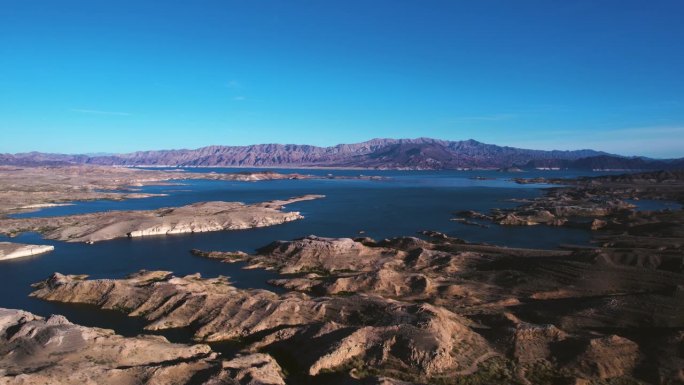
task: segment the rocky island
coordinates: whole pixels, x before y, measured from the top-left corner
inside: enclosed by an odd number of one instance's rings
[[[678,171],[662,171],[656,172],[594,177],[585,177],[574,179],[518,178],[513,181],[520,184],[539,183],[562,185],[561,187],[549,188],[544,195],[510,209],[493,209],[489,214],[472,211],[454,213],[459,221],[476,220],[475,224],[486,222],[494,222],[501,225],[516,226],[544,225],[577,227],[598,230],[608,227],[619,229],[629,225],[638,215],[661,215],[657,213],[649,214],[640,214],[634,210],[636,205],[633,201],[648,199],[684,203],[684,194],[682,187],[684,172]],[[675,212],[670,215],[680,215]]]
[[[117,238],[204,232],[211,231],[246,229],[276,225],[303,218],[298,212],[283,212],[283,206],[297,202],[322,198],[322,195],[307,195],[284,200],[280,200],[246,205],[239,202],[203,202],[175,208],[163,208],[155,210],[127,211],[115,211],[55,217],[22,218],[0,220],[0,234],[14,235],[24,232],[33,231],[41,233],[45,238],[71,242],[85,242],[90,243]]]

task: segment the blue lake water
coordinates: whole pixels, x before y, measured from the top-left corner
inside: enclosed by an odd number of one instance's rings
[[[55,252],[29,258],[0,262],[0,307],[24,309],[41,315],[62,314],[74,322],[86,325],[112,328],[124,335],[138,334],[142,322],[116,313],[95,310],[91,307],[51,303],[30,298],[31,284],[47,278],[54,272],[69,274],[87,274],[94,278],[120,278],[142,269],[171,271],[177,275],[199,273],[207,277],[228,275],[237,287],[276,290],[265,281],[276,277],[276,273],[260,270],[242,270],[240,264],[228,264],[193,256],[188,251],[192,249],[252,251],[275,240],[288,240],[312,234],[333,237],[369,236],[377,239],[407,235],[412,236],[422,230],[435,230],[470,241],[517,247],[554,248],[561,244],[588,244],[591,234],[586,230],[543,226],[479,228],[450,221],[452,213],[463,210],[487,211],[496,207],[510,207],[518,204],[510,200],[530,198],[543,194],[542,185],[518,185],[509,180],[514,177],[557,176],[573,177],[581,174],[557,172],[521,173],[503,173],[491,171],[428,171],[278,170],[323,175],[328,174],[354,176],[361,174],[388,177],[383,180],[335,179],[289,180],[247,182],[192,180],[180,181],[178,185],[146,186],[140,191],[169,194],[165,196],[133,200],[77,202],[73,205],[49,208],[17,216],[43,216],[66,215],[111,210],[143,210],[215,200],[253,202],[287,198],[305,194],[324,194],[324,199],[296,203],[285,207],[291,211],[300,211],[306,219],[277,226],[259,229],[112,240],[91,245],[44,240],[37,234],[22,234],[11,241],[55,245]],[[230,169],[189,169],[190,172],[234,172]],[[489,178],[477,181],[472,177]]]
[[[671,201],[651,200],[642,199],[640,200],[626,200],[630,203],[634,204],[636,207],[636,211],[650,211],[673,210],[679,210],[683,207],[680,203]]]

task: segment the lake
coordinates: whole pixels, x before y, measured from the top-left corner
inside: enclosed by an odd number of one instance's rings
[[[556,248],[561,244],[588,244],[591,234],[587,230],[545,226],[480,228],[451,221],[452,213],[463,210],[487,211],[492,208],[503,208],[518,205],[511,200],[539,197],[546,185],[519,185],[509,180],[514,177],[573,177],[598,173],[529,172],[523,173],[504,173],[493,171],[374,171],[342,170],[278,170],[321,175],[356,176],[360,174],[387,177],[381,180],[342,179],[288,180],[249,182],[192,180],[180,181],[175,185],[141,187],[141,192],[162,193],[168,196],[120,201],[105,201],[77,202],[73,205],[47,208],[15,217],[66,215],[111,210],[146,210],[212,200],[239,201],[248,203],[287,198],[305,194],[324,194],[326,198],[287,205],[286,210],[302,212],[305,219],[276,226],[257,229],[112,240],[91,245],[44,240],[36,233],[22,234],[11,241],[55,245],[55,251],[40,256],[0,262],[0,307],[24,309],[40,315],[63,314],[73,322],[85,325],[111,328],[124,335],[134,335],[140,332],[143,322],[116,312],[106,312],[85,306],[51,303],[28,297],[32,284],[48,277],[55,272],[67,274],[87,274],[94,278],[120,278],[142,269],[171,271],[177,275],[200,273],[206,277],[229,276],[237,287],[277,290],[265,281],[277,277],[276,273],[260,270],[242,270],[240,264],[229,264],[194,256],[189,253],[190,249],[252,251],[275,240],[288,240],[313,234],[328,237],[346,237],[367,236],[379,239],[398,236],[415,236],[420,230],[435,230],[470,241],[517,247],[542,248]],[[188,169],[189,172],[230,172],[251,170],[218,169]],[[185,333],[166,333],[172,339],[184,341]]]

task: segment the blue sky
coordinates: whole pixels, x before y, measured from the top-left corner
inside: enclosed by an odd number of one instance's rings
[[[454,140],[471,138],[495,144],[544,149],[591,148],[619,153],[666,157],[684,157],[684,1],[579,0],[575,1],[520,0],[426,1],[373,0],[315,1],[137,1],[0,0],[0,152],[45,151],[71,153],[114,152],[170,148],[193,148],[213,144],[236,145],[271,142],[328,145],[361,141],[376,137],[431,137]]]

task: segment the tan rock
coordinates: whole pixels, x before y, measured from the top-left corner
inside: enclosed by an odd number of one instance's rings
[[[565,340],[569,335],[553,325],[536,325],[524,323],[520,323],[516,328],[513,337],[513,357],[520,362],[533,362],[539,360],[547,360],[552,356],[551,351],[552,344]]]
[[[593,230],[598,230],[604,228],[608,225],[608,222],[604,220],[598,219],[594,219],[591,223],[590,227],[592,231]]]
[[[45,319],[23,311],[0,309],[0,367],[4,368],[0,376],[0,384],[72,384],[76,383],[95,384],[148,384],[159,383],[155,380],[166,375],[162,372],[174,371],[174,378],[169,378],[169,384],[183,384],[194,374],[211,366],[210,362],[214,357],[208,345],[186,345],[172,344],[162,337],[148,336],[125,338],[114,334],[108,330],[82,327],[71,323],[61,316],[55,316]]]
[[[636,343],[626,338],[615,335],[604,337],[591,339],[583,351],[570,366],[574,370],[588,377],[605,379],[630,375],[636,365],[639,355],[639,348]]]
[[[445,309],[427,304],[409,304],[369,295],[355,295],[348,297],[314,298],[298,293],[279,295],[263,290],[242,290],[233,288],[225,278],[202,279],[198,276],[174,277],[167,272],[142,272],[123,280],[85,280],[79,276],[66,276],[57,274],[36,286],[33,296],[54,301],[94,304],[103,308],[120,310],[134,316],[141,316],[150,322],[146,328],[152,330],[182,327],[189,327],[195,329],[195,339],[201,341],[223,341],[238,338],[252,339],[259,337],[253,349],[267,350],[272,349],[285,353],[300,363],[312,376],[324,370],[333,370],[356,356],[371,361],[378,367],[399,362],[411,373],[429,375],[456,370],[470,366],[480,358],[491,353],[487,342],[468,327],[470,321]]]
[[[285,385],[281,368],[275,360],[270,355],[259,353],[245,355],[240,355],[230,360],[222,362],[221,367],[222,369],[220,373],[203,384],[205,385],[222,385],[226,384],[245,385]]]
[[[31,256],[42,254],[49,252],[54,250],[54,246],[48,245],[36,245],[26,244],[7,242],[0,242],[0,261]]]

